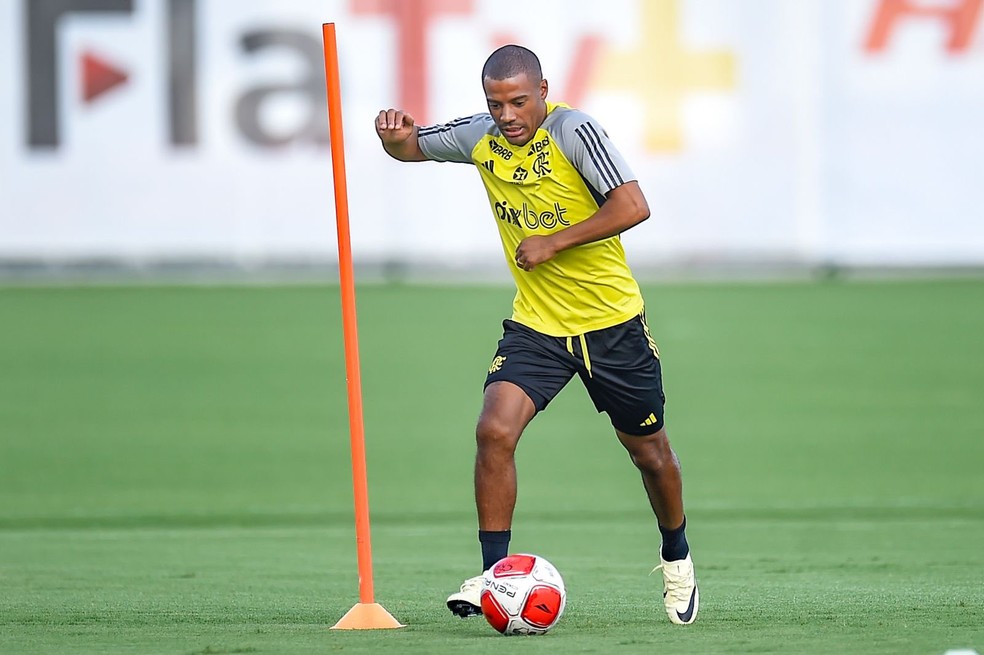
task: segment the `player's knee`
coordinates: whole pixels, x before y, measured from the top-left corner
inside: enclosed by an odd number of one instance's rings
[[[479,450],[514,450],[519,438],[519,430],[507,422],[491,416],[482,415],[479,420],[476,430],[476,439]]]
[[[638,447],[630,449],[630,457],[637,468],[641,471],[651,474],[658,475],[664,471],[678,466],[676,458],[666,439],[658,439],[638,444]]]

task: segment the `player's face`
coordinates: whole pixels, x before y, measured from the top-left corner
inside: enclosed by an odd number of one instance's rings
[[[525,73],[502,80],[484,79],[484,85],[490,114],[506,140],[513,145],[523,145],[530,141],[546,117],[547,109],[545,100],[547,93],[547,80],[531,81]]]

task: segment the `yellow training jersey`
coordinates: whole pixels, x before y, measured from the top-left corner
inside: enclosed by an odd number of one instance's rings
[[[500,234],[505,256],[517,287],[512,319],[550,336],[572,336],[622,323],[642,312],[643,299],[625,259],[625,252],[618,236],[570,248],[528,272],[518,268],[513,258],[520,242],[528,236],[550,234],[587,219],[595,213],[609,191],[636,178],[597,122],[588,115],[562,104],[548,103],[548,115],[531,140],[523,146],[513,146],[503,137],[488,113],[458,119],[449,123],[418,129],[418,142],[422,152],[431,160],[474,164],[481,175]]]

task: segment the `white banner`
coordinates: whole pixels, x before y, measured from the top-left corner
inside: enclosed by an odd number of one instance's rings
[[[539,53],[554,101],[565,101],[598,117],[638,174],[654,215],[624,239],[634,264],[739,260],[886,264],[984,264],[984,25],[984,0],[584,0],[540,0],[522,5],[522,21],[491,0],[53,0],[10,0],[0,3],[0,259],[65,260],[100,257],[135,261],[205,257],[244,262],[283,259],[334,260],[337,254],[324,92],[321,23],[337,23],[353,245],[356,261],[434,262],[457,265],[501,260],[497,233],[476,173],[466,165],[394,163],[380,149],[371,122],[380,107],[404,107],[427,124],[485,110],[479,70],[490,51],[505,42],[519,42]]]

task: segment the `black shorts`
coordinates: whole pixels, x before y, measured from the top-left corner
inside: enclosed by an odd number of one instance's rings
[[[658,432],[664,425],[664,396],[658,352],[643,314],[619,325],[573,337],[552,337],[510,320],[503,321],[504,332],[486,378],[485,386],[497,381],[508,381],[522,388],[533,401],[537,412],[543,410],[576,373],[581,378],[598,412],[607,412],[614,428],[624,433],[641,436]]]

